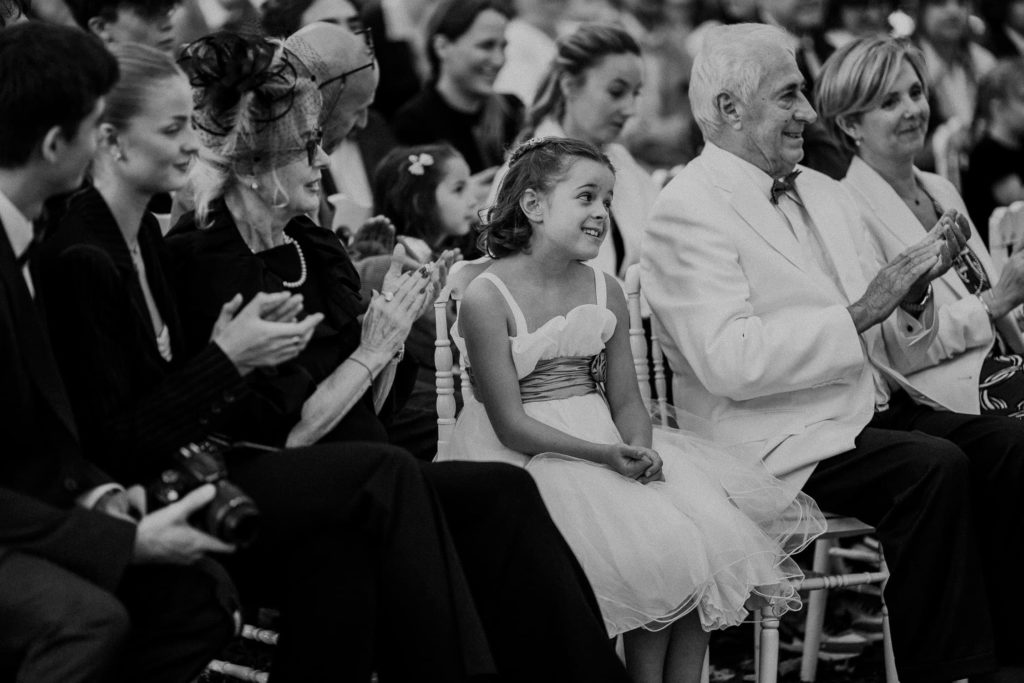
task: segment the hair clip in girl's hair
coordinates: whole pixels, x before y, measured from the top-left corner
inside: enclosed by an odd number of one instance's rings
[[[434,165],[434,159],[432,155],[425,153],[416,155],[414,154],[409,156],[410,165],[408,170],[410,174],[417,176],[423,176],[425,172],[425,168]]]
[[[511,154],[509,160],[509,166],[513,165],[518,161],[526,154],[546,145],[551,142],[560,138],[548,136],[549,137],[536,137],[526,140],[516,147]]]

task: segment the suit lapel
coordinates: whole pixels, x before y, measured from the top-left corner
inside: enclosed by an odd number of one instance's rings
[[[865,289],[864,278],[857,249],[848,232],[850,218],[842,209],[840,204],[831,199],[834,196],[830,188],[818,188],[818,179],[797,177],[797,188],[811,222],[807,229],[817,229],[822,244],[829,256],[846,299],[851,302],[859,298]]]
[[[917,219],[887,181],[858,157],[853,158],[847,178],[850,185],[860,193],[862,201],[866,202],[881,224],[905,249],[923,239],[924,231],[920,229]]]
[[[702,156],[715,185],[727,193],[730,204],[745,222],[771,246],[801,271],[806,271],[803,252],[795,237],[783,218],[747,172],[733,155],[708,144]]]
[[[20,269],[16,264],[14,254],[3,228],[0,223],[0,277],[10,295],[9,300],[12,310],[12,316],[17,326],[17,333],[23,344],[23,353],[28,362],[29,374],[39,390],[40,395],[73,437],[78,438],[63,382],[58,372],[47,335]]]
[[[143,328],[143,338],[151,341],[146,351],[159,354],[148,305],[145,299],[130,251],[117,223],[104,199],[93,186],[80,191],[72,200],[71,205],[83,219],[82,224],[91,237],[111,258],[126,289],[138,322]],[[144,216],[138,237],[138,241],[150,282],[158,280],[162,277],[158,256],[147,238],[148,219]],[[166,314],[171,305],[163,291],[158,291],[151,286],[151,292],[164,323],[170,325]]]
[[[916,217],[886,180],[858,157],[853,158],[847,178],[850,186],[858,192],[860,200],[866,202],[878,223],[905,249],[911,247],[925,237],[925,231]],[[950,202],[943,189],[933,182],[933,178],[916,171],[919,184],[945,209]],[[957,299],[966,297],[968,292],[959,276],[951,269],[937,280],[935,284],[941,283],[955,292]],[[991,261],[980,239],[972,239],[971,247],[978,255],[991,280],[993,271]],[[953,207],[963,211],[963,207]]]

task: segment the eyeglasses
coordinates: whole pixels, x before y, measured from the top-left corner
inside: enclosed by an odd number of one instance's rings
[[[373,39],[371,30],[367,28],[359,31],[354,31],[355,35],[362,37],[365,43],[367,55],[371,61],[366,64],[325,80],[318,85],[321,90],[329,84],[342,79],[347,80],[348,77],[363,70],[375,68],[375,53]]]

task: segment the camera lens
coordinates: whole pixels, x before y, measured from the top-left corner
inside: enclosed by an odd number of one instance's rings
[[[258,535],[259,529],[259,512],[254,502],[236,487],[222,480],[218,485],[217,495],[209,504],[207,512],[207,526],[210,533],[227,543],[243,548],[252,544]]]

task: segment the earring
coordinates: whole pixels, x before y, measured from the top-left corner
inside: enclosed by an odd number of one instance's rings
[[[123,161],[124,157],[123,153],[117,148],[113,148],[113,150],[111,153],[114,159],[119,162]]]
[[[254,181],[250,183],[249,187],[254,191],[258,191],[259,187],[259,184],[255,181]]]

